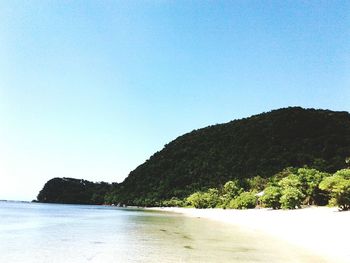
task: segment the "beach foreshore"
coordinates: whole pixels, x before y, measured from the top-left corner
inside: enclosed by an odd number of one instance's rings
[[[243,228],[247,231],[258,231],[300,247],[323,257],[330,262],[350,262],[350,211],[344,212],[339,212],[337,208],[319,207],[309,207],[304,209],[290,210],[253,209],[245,210],[237,210],[181,208],[152,208],[150,209],[161,211],[180,213],[186,216],[204,218],[234,225]]]

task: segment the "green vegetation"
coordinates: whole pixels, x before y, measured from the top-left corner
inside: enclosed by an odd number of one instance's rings
[[[211,188],[207,191],[203,192],[199,191],[192,194],[183,200],[177,200],[177,203],[172,202],[173,206],[191,206],[197,208],[218,208],[245,209],[254,208],[260,203],[264,207],[270,207],[274,209],[292,209],[301,208],[302,205],[324,205],[326,204],[339,206],[340,210],[350,210],[350,169],[343,169],[338,171],[333,175],[310,168],[287,168],[271,177],[267,181],[262,180],[258,177],[241,181],[229,181],[220,189]],[[262,189],[266,186],[263,192],[258,193],[256,189]],[[250,181],[260,182],[256,184],[249,184]],[[240,185],[247,185],[246,189],[241,188]],[[164,203],[169,205],[172,200]]]
[[[328,205],[338,206],[340,210],[350,210],[350,169],[343,169],[338,171],[332,175],[310,168],[287,168],[276,174],[268,179],[263,180],[258,176],[254,178],[230,181],[226,182],[222,188],[210,188],[206,191],[198,191],[183,199],[174,197],[159,204],[158,206],[179,207],[212,208],[245,209],[254,208],[258,205],[265,207],[289,209],[301,208],[303,204]],[[93,183],[88,181],[69,178],[54,178],[46,183],[44,187],[40,192],[38,196],[38,201],[43,202],[78,204],[102,204],[113,195],[109,194],[119,186],[102,182],[98,183]],[[155,200],[143,200],[145,206]],[[264,189],[262,192],[258,193],[257,189]]]
[[[319,170],[314,169],[310,169],[300,168],[297,172],[297,177],[299,178],[301,185],[301,187],[299,188],[306,197],[306,198],[303,203],[307,203],[309,205],[313,204],[320,205],[326,205],[328,202],[329,197],[327,193],[319,188],[319,184],[321,183],[323,179],[329,176],[330,176],[330,174],[322,172],[317,171]]]
[[[43,188],[39,193],[37,199],[40,202],[75,204],[103,204],[105,201],[105,195],[112,189],[113,185],[104,182],[94,183],[86,180],[69,178],[53,178],[47,182]]]
[[[281,208],[286,209],[290,209],[301,208],[301,206],[304,196],[300,190],[294,187],[286,187],[286,188],[282,190],[282,195],[280,199],[281,207]]]
[[[220,200],[219,193],[217,189],[212,188],[205,192],[197,192],[187,197],[186,202],[190,204],[192,206],[196,208],[214,208],[220,205]]]
[[[286,167],[308,167],[331,173],[346,167],[345,158],[350,156],[350,114],[346,112],[337,112],[322,110],[304,109],[295,107],[277,110],[243,119],[195,130],[172,141],[129,174],[114,193],[114,203],[124,203],[130,205],[139,205],[154,206],[165,200],[170,200],[173,196],[182,200],[194,192],[204,192],[211,188],[221,189],[227,181],[238,181],[245,190],[253,188],[261,192],[254,184],[258,184],[260,188],[265,188],[262,183]],[[314,198],[320,198],[328,202],[316,192],[314,196],[307,194],[309,198],[306,202],[312,204],[320,201]],[[321,191],[316,187],[310,187],[310,191]],[[257,182],[248,180],[258,175]],[[303,188],[308,179],[300,183]],[[304,193],[304,189],[300,189]]]
[[[266,207],[270,207],[274,209],[279,209],[281,206],[280,200],[282,195],[280,187],[274,186],[269,186],[264,190],[264,194],[261,196],[260,200]]]
[[[278,184],[280,186],[281,190],[281,199],[280,197],[281,208],[286,209],[291,209],[300,208],[304,197],[305,197],[301,190],[301,183],[299,177],[295,174],[291,174],[286,177],[280,180]]]
[[[350,208],[350,169],[344,169],[337,172],[332,176],[330,177],[326,177],[319,185],[320,189],[324,190],[330,193],[332,199],[330,200],[330,204],[340,206],[338,207],[342,210],[349,210]]]
[[[300,208],[302,204],[326,205],[326,204],[338,206],[340,210],[350,210],[350,169],[342,169],[331,175],[327,173],[320,172],[315,169],[299,168],[301,169],[294,169],[294,173],[288,168],[289,174],[284,172],[285,177],[279,180],[276,187],[276,179],[281,175],[279,174],[270,179],[272,186],[267,187],[264,194],[260,199],[264,206],[276,209],[280,207],[288,209]]]
[[[228,207],[232,199],[234,198],[244,191],[244,190],[241,186],[240,188],[240,184],[238,180],[233,180],[235,181],[230,181],[226,182],[222,190],[221,203],[221,207],[224,208]]]
[[[259,191],[257,192],[264,190],[265,187],[267,186],[268,180],[267,178],[263,178],[260,176],[256,176],[252,178],[249,178],[246,180],[248,188],[252,190]]]
[[[254,208],[256,207],[258,198],[257,199],[256,192],[254,191],[250,192],[243,192],[239,195],[230,201],[228,208],[239,209],[245,209]]]
[[[338,170],[346,168],[350,161],[350,114],[346,112],[336,112],[324,110],[305,109],[293,107],[268,112],[243,119],[199,129],[179,137],[165,146],[163,150],[156,153],[138,167],[120,184],[93,183],[87,181],[68,178],[54,178],[48,182],[38,196],[38,201],[45,202],[95,204],[121,204],[141,206],[172,206],[217,207],[228,208],[233,207],[242,208],[253,207],[253,193],[264,192],[258,201],[260,205],[275,208],[297,208],[305,204],[325,205],[330,201],[344,209],[348,209],[347,201],[348,179],[338,174],[333,181],[323,181]],[[308,167],[298,169],[284,167]]]
[[[270,178],[269,186],[265,189],[264,194],[260,199],[263,205],[275,209],[281,208],[290,209],[300,208],[302,204],[324,205],[328,203],[329,197],[326,192],[319,188],[319,184],[325,177],[329,176],[329,174],[321,172],[315,169],[305,168],[296,169],[290,168],[284,170],[281,172]]]
[[[186,202],[183,200],[181,200],[177,198],[174,197],[169,200],[166,200],[162,202],[162,206],[165,207],[182,207],[186,206]]]

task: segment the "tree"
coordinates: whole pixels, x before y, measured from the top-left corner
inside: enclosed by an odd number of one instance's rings
[[[253,192],[243,192],[238,196],[230,201],[229,206],[229,208],[238,209],[244,209],[255,208],[257,201],[256,193],[255,191]]]
[[[347,180],[350,180],[350,168],[346,169],[343,169],[339,170],[333,175],[338,176],[339,176]]]
[[[326,192],[319,189],[319,185],[320,183],[325,177],[330,176],[328,173],[324,173],[319,171],[315,169],[305,168],[301,168],[297,170],[297,175],[301,184],[301,190],[304,195],[305,195],[306,199],[306,203],[310,205],[310,204],[323,205],[327,204],[329,198]]]
[[[189,196],[186,200],[189,203],[196,208],[214,208],[219,205],[220,201],[218,189],[212,188],[205,192],[197,192]]]
[[[267,207],[270,207],[274,209],[279,209],[281,206],[280,199],[282,195],[281,192],[281,188],[276,186],[270,186],[266,188],[265,187],[264,194],[260,197],[260,201]]]
[[[299,178],[296,174],[291,174],[286,177],[280,180],[278,184],[281,188],[281,194],[282,194],[280,199],[281,207],[284,209],[291,209],[300,208],[305,196],[302,192],[302,186],[301,182]]]
[[[281,171],[275,174],[271,177],[269,179],[269,185],[278,185],[279,182],[283,179],[287,177],[292,174],[295,174],[297,172],[297,168],[292,167],[289,167],[285,168]]]
[[[269,180],[260,176],[255,176],[255,177],[247,179],[248,186],[250,190],[262,191],[266,186],[268,181]]]
[[[226,182],[223,188],[223,194],[227,196],[227,197],[231,199],[235,197],[240,194],[243,190],[240,186],[238,180],[233,180],[235,181],[230,181]]]
[[[222,208],[230,207],[229,206],[230,201],[241,193],[243,192],[243,188],[241,187],[239,181],[237,180],[233,180],[235,181],[230,181],[226,182],[222,190],[221,203]]]
[[[288,186],[282,190],[282,195],[280,199],[281,207],[284,209],[291,209],[300,208],[304,197],[303,193],[297,188],[296,187]]]
[[[343,169],[336,172],[333,176],[329,177],[326,177],[319,185],[320,189],[330,192],[330,194],[332,198],[330,202],[330,204],[338,205],[340,210],[349,210],[350,208],[350,169]]]
[[[185,206],[184,201],[179,199],[175,197],[171,198],[170,200],[166,200],[162,202],[162,206],[169,207],[181,207]]]
[[[204,192],[204,197],[207,201],[208,205],[208,208],[214,208],[219,205],[220,201],[219,193],[218,189],[214,188],[210,188],[205,194]]]
[[[301,184],[300,180],[297,175],[293,174],[289,174],[288,176],[282,179],[278,182],[278,185],[284,189],[291,187],[299,189],[301,189]]]

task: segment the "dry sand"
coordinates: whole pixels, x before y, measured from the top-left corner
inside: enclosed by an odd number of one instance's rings
[[[317,207],[310,207],[296,210],[279,210],[261,209],[239,210],[207,209],[181,208],[154,208],[163,211],[181,213],[187,216],[196,217],[200,217],[227,223],[242,227],[249,231],[259,231],[283,240],[308,250],[323,257],[331,262],[350,262],[350,212],[338,212],[337,208]]]

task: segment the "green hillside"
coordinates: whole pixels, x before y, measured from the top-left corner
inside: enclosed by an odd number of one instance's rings
[[[223,124],[215,125],[193,131],[179,137],[165,146],[163,150],[156,153],[133,171],[128,176],[109,197],[109,201],[138,205],[146,204],[155,205],[157,201],[177,197],[182,198],[198,190],[214,187],[219,187],[229,180],[236,178],[241,179],[256,176],[269,177],[287,167],[301,167],[306,165],[323,171],[332,172],[345,167],[344,159],[350,155],[350,114],[346,112],[337,112],[326,110],[305,109],[298,107],[290,107],[256,115],[251,117]]]
[[[229,180],[238,179],[243,182],[247,179],[258,175],[262,177],[270,177],[287,167],[301,167],[305,166],[332,173],[346,166],[345,159],[350,156],[350,114],[346,112],[337,112],[326,110],[305,109],[298,107],[290,107],[256,115],[248,118],[233,121],[196,130],[181,136],[168,144],[164,148],[134,170],[129,175],[122,183],[110,185],[104,184],[95,184],[87,181],[67,178],[54,178],[48,182],[38,196],[38,200],[42,202],[75,203],[88,203],[95,204],[104,202],[111,203],[121,203],[131,205],[158,205],[160,201],[169,199],[173,197],[183,198],[199,190],[204,190],[214,186],[219,188]]]

